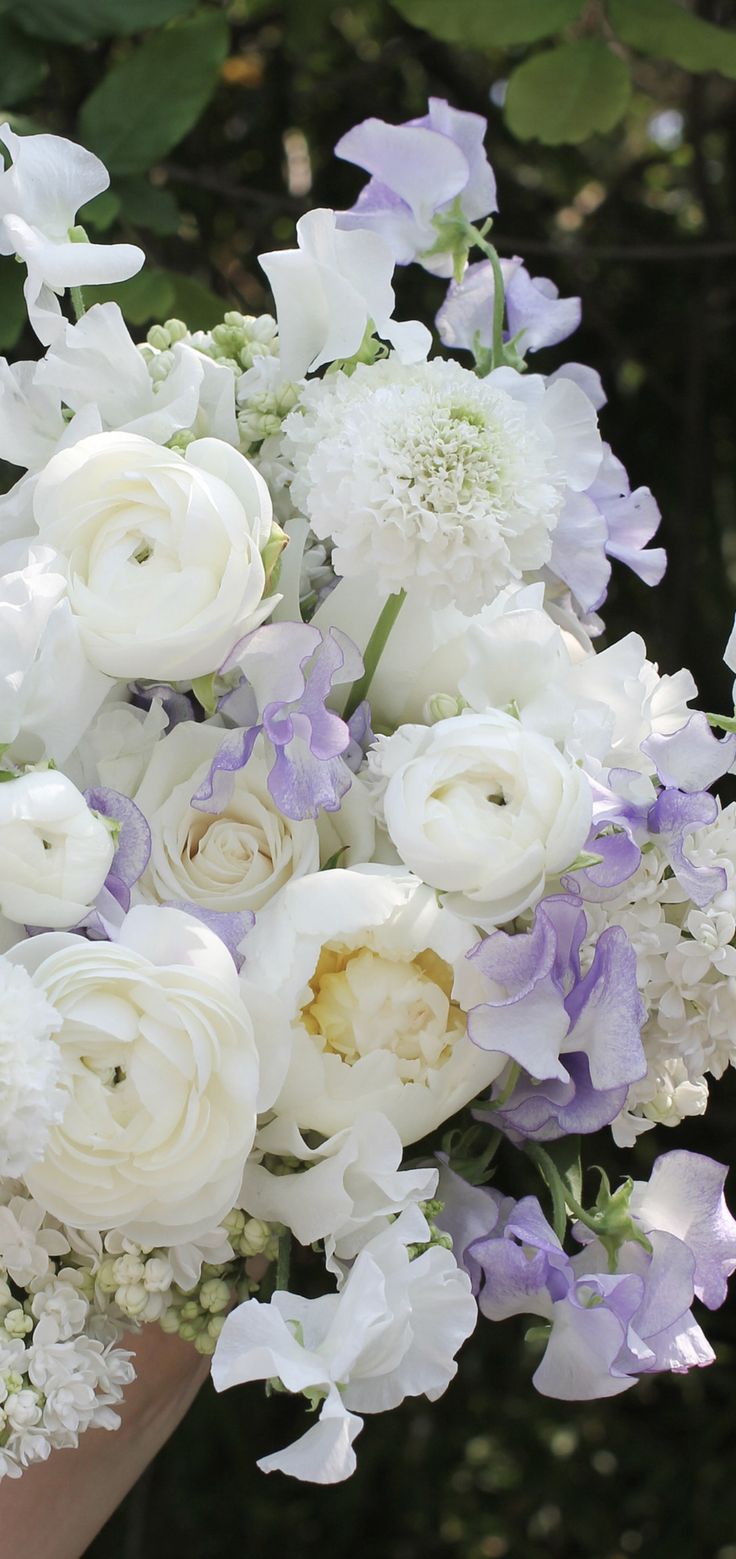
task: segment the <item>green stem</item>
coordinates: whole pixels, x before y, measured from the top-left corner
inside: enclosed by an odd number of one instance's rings
[[[80,320],[86,312],[86,305],[84,299],[83,289],[80,287],[71,287],[70,292],[72,305],[76,321]]]
[[[279,1236],[276,1267],[275,1286],[275,1291],[287,1290],[289,1281],[291,1248],[291,1232],[287,1229]]]
[[[363,656],[364,670],[362,677],[352,685],[345,707],[343,719],[348,720],[366,697],[376,670],[390,634],[406,597],[406,593],[403,589],[389,597],[381,611],[370,636]]]
[[[506,356],[503,339],[503,330],[505,307],[505,288],[499,256],[494,246],[490,244],[480,231],[475,230],[474,244],[484,253],[491,263],[494,279],[493,316],[492,330],[491,367],[495,368],[503,364]]]
[[[563,1239],[566,1226],[566,1208],[579,1221],[599,1237],[601,1233],[600,1221],[586,1211],[576,1199],[557,1169],[551,1156],[537,1143],[528,1142],[525,1149],[529,1157],[537,1164],[551,1194],[555,1216],[554,1225],[558,1238]],[[558,1225],[558,1214],[561,1206],[562,1211],[561,1234]]]

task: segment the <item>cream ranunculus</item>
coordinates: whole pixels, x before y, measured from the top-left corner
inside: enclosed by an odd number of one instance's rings
[[[114,854],[113,838],[106,824],[92,811],[74,784],[57,770],[32,771],[0,785],[0,913],[17,923],[56,929],[71,927],[80,921],[93,902],[106,879]]]
[[[27,1171],[27,1187],[47,1212],[78,1229],[122,1229],[140,1244],[171,1245],[193,1240],[215,1227],[234,1202],[254,1136],[258,1103],[259,1067],[252,1026],[240,995],[234,964],[222,941],[198,921],[173,909],[139,906],[128,914],[117,943],[91,942],[70,934],[48,933],[19,944],[6,956],[27,968],[35,985],[62,1019],[55,1040],[61,1053],[60,1085],[67,1098],[62,1119],[52,1130],[44,1157]]]
[[[448,1118],[494,1080],[506,1063],[504,1057],[479,1050],[466,1035],[466,1011],[483,998],[482,984],[466,955],[477,939],[471,927],[437,904],[435,894],[407,873],[379,867],[327,871],[291,882],[259,915],[246,943],[241,983],[262,1052],[291,1057],[275,1107],[279,1115],[330,1137],[369,1111],[380,1111],[393,1123],[404,1143],[417,1141]]]
[[[93,435],[54,455],[39,477],[34,496],[34,515],[39,533],[66,569],[68,594],[90,663],[115,678],[187,679],[209,674],[219,666],[238,640],[266,617],[276,598],[264,602],[265,574],[261,554],[271,532],[272,512],[268,489],[252,465],[234,449],[216,439],[195,440],[182,455],[135,434],[112,432]]]
[[[281,815],[267,788],[268,763],[259,743],[245,766],[234,774],[231,794],[222,811],[214,814],[191,807],[191,797],[199,789],[222,742],[224,731],[216,727],[184,721],[156,746],[134,800],[148,820],[152,837],[150,861],[136,888],[137,896],[151,901],[186,901],[220,912],[259,910],[291,877],[319,870],[319,843],[316,823],[310,820],[293,821]]]
[[[391,840],[406,866],[425,882],[447,894],[446,905],[485,930],[501,925],[532,906],[543,895],[546,879],[569,867],[585,845],[591,823],[592,795],[587,776],[546,737],[525,729],[518,720],[498,710],[477,714],[469,712],[443,720],[431,727],[407,725],[377,743],[368,760],[380,792],[383,819]]]

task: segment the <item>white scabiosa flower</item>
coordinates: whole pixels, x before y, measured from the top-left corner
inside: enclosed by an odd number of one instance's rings
[[[51,1126],[62,1117],[64,1097],[57,1084],[60,1067],[59,1050],[52,1037],[61,1025],[60,1016],[35,986],[24,968],[0,957],[0,1175],[19,1178],[32,1162],[43,1155]]]
[[[381,593],[418,592],[431,608],[453,603],[469,614],[479,609],[509,583],[549,562],[553,533],[568,491],[582,491],[594,478],[603,453],[594,408],[582,391],[568,380],[549,385],[541,376],[524,377],[502,368],[482,380],[456,363],[439,360],[405,367],[393,358],[347,375],[337,374],[305,387],[299,407],[285,421],[283,454],[293,468],[292,497],[320,539],[333,538],[332,563],[336,573],[348,577],[371,575]]]

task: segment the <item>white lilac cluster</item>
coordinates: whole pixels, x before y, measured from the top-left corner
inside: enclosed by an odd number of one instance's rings
[[[229,312],[210,333],[167,319],[136,344],[114,302],[85,307],[84,285],[133,274],[140,251],[89,244],[75,213],[107,180],[99,160],[59,138],[0,133],[11,164],[0,176],[0,249],[26,264],[29,319],[45,351],[36,361],[0,364],[0,455],[19,471],[0,508],[0,1474],[12,1475],[93,1426],[113,1428],[140,1326],[153,1323],[211,1356],[217,1389],[252,1380],[304,1396],[316,1416],[301,1439],[259,1465],[330,1484],[350,1475],[364,1416],[445,1391],[477,1318],[532,1312],[548,1330],[536,1386],[550,1395],[586,1398],[624,1391],[643,1373],[708,1364],[713,1356],[691,1304],[720,1305],[736,1258],[736,1224],[724,1205],[722,1165],[679,1149],[658,1158],[649,1182],[581,1191],[575,1143],[610,1126],[617,1146],[706,1109],[708,1082],[736,1058],[736,813],[711,787],[736,767],[735,723],[694,712],[690,673],[661,676],[637,633],[595,650],[612,560],[656,584],[664,566],[652,493],[631,484],[598,428],[604,395],[596,372],[574,361],[552,373],[524,373],[526,356],[571,334],[581,309],[516,259],[500,262],[488,235],[497,197],[480,119],[433,98],[424,117],[398,127],[369,119],[336,148],[371,175],[350,212],[311,211],[297,224],[297,248],[261,257],[275,297],[275,317]],[[436,319],[441,341],[474,364],[435,354],[425,325],[394,320],[393,267],[414,262],[451,283]],[[553,1208],[487,1187],[498,1161],[511,1188],[520,1151],[539,1171]],[[289,1288],[291,1242],[316,1269],[307,1297]]]

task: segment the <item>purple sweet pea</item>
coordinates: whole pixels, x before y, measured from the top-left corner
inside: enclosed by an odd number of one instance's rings
[[[167,902],[167,907],[177,909],[199,920],[210,930],[216,934],[228,949],[239,973],[244,961],[244,955],[241,950],[242,942],[255,923],[255,914],[251,911],[233,912],[212,910],[191,901],[172,901]]]
[[[227,731],[204,783],[191,799],[193,808],[219,813],[227,803],[234,773],[246,765],[261,734],[275,755],[268,779],[269,790],[282,815],[297,820],[317,816],[320,810],[336,811],[351,782],[351,773],[342,755],[348,750],[353,736],[347,723],[325,705],[334,686],[355,681],[362,673],[362,659],[349,637],[332,627],[326,635],[311,625],[290,622],[262,625],[240,643],[221,669],[224,674],[238,667],[244,676],[240,685],[220,702],[220,713],[239,722],[238,728]]]
[[[490,1320],[502,1320],[514,1314],[532,1314],[552,1323],[545,1353],[534,1375],[534,1384],[543,1395],[565,1400],[588,1400],[615,1395],[633,1386],[639,1375],[665,1370],[681,1372],[713,1361],[714,1355],[689,1309],[694,1296],[695,1258],[687,1243],[666,1232],[653,1231],[649,1253],[634,1241],[626,1241],[619,1250],[617,1270],[611,1273],[603,1247],[593,1239],[572,1259],[565,1252],[533,1196],[522,1199],[504,1219],[499,1218],[488,1236],[471,1242],[462,1257],[481,1268],[483,1279],[478,1308]]]
[[[646,548],[660,523],[660,511],[649,489],[642,486],[632,493],[627,473],[608,445],[604,445],[604,455],[595,480],[585,493],[570,495],[559,518],[554,534],[550,570],[567,584],[584,611],[595,611],[605,599],[611,571],[610,558],[622,561],[649,586],[660,582],[666,567],[666,554],[663,548]]]
[[[685,854],[685,845],[693,831],[715,821],[718,814],[718,802],[708,791],[689,792],[665,786],[652,802],[651,791],[640,801],[636,796],[642,785],[642,777],[634,772],[621,769],[609,771],[609,787],[591,779],[594,796],[592,832],[587,842],[587,849],[603,856],[601,864],[564,875],[563,885],[568,892],[597,902],[616,896],[619,885],[635,871],[641,857],[641,845],[656,836],[663,847],[672,870],[686,893],[700,909],[727,887],[726,871],[721,867],[695,863]],[[605,832],[613,827],[615,833]]]
[[[514,1141],[525,1139],[545,1142],[569,1135],[586,1135],[599,1130],[612,1122],[624,1106],[628,1091],[626,1083],[612,1089],[595,1089],[591,1083],[589,1059],[583,1052],[566,1055],[567,1083],[554,1079],[536,1081],[523,1072],[506,1102],[499,1107],[477,1108],[473,1111],[474,1118],[500,1129]],[[494,1098],[503,1093],[505,1078],[503,1073],[494,1087]]]
[[[642,750],[654,763],[659,777],[663,784],[690,793],[706,790],[725,774],[731,771],[736,763],[736,734],[728,734],[719,740],[715,735],[704,713],[696,710],[678,731],[664,735],[655,732],[641,744]]]
[[[580,949],[588,924],[580,901],[567,895],[550,897],[538,904],[531,931],[515,935],[498,930],[487,937],[468,955],[492,986],[488,1001],[473,1007],[468,1016],[468,1035],[480,1048],[508,1055],[533,1077],[568,1084],[571,1079],[561,1055],[584,1053],[587,1058],[593,1089],[600,1091],[617,1090],[646,1075],[646,1062],[640,1036],[646,1013],[636,982],[636,954],[621,926],[608,926],[598,938],[592,963],[583,976],[580,964]]]
[[[481,116],[453,109],[444,99],[430,98],[426,115],[397,126],[371,117],[349,131],[334,147],[337,156],[366,170],[371,176],[352,209],[338,214],[338,227],[370,229],[385,239],[397,263],[406,264],[416,260],[435,275],[450,276],[454,265],[450,253],[429,254],[439,237],[433,218],[458,208],[471,223],[497,210],[495,178],[487,160],[483,143],[488,122]]]
[[[728,1168],[711,1158],[684,1150],[675,1150],[660,1156],[655,1162],[648,1182],[636,1182],[631,1195],[630,1210],[646,1234],[656,1229],[675,1236],[689,1247],[695,1260],[694,1289],[697,1296],[710,1309],[718,1309],[726,1297],[728,1277],[736,1270],[736,1222],[729,1212],[723,1193]]]
[[[104,886],[126,914],[130,906],[132,888],[147,866],[151,851],[151,833],[147,820],[135,803],[126,796],[108,787],[94,787],[84,792],[86,802],[92,810],[116,822],[119,828],[115,852]]]
[[[523,355],[560,342],[572,334],[580,325],[581,305],[579,297],[560,298],[557,287],[547,277],[532,278],[520,257],[500,259],[505,294],[506,318],[505,340],[514,339],[518,352]],[[436,324],[442,343],[452,349],[474,352],[476,345],[487,349],[491,347],[494,291],[494,277],[491,262],[484,260],[469,265],[460,282],[451,282],[445,299],[436,316]]]
[[[718,814],[718,805],[715,797],[705,791],[687,794],[679,790],[667,788],[661,791],[647,818],[647,827],[650,833],[662,837],[672,869],[681,885],[696,905],[701,909],[728,886],[725,868],[696,865],[685,855],[685,842],[695,829],[715,821]]]

